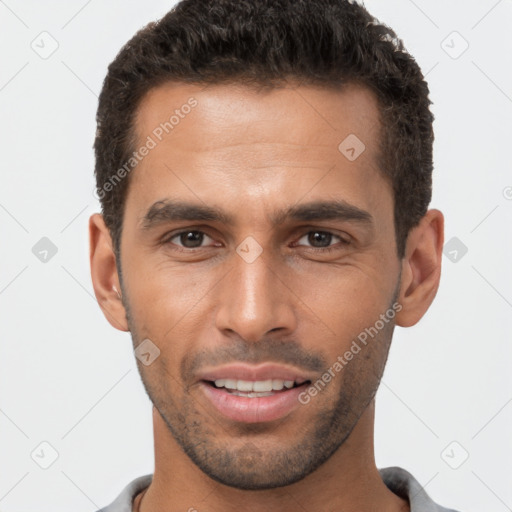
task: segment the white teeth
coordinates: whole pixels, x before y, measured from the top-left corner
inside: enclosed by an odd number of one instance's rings
[[[280,380],[274,380],[276,379],[272,380],[272,389],[277,390],[281,390],[284,386],[284,381]]]
[[[271,378],[270,380],[260,381],[255,381],[252,385],[252,390],[256,392],[267,392],[272,391],[273,387]]]
[[[239,380],[238,379],[236,388],[240,391],[253,391],[253,382],[249,381]]]
[[[229,379],[225,379],[224,382],[223,387],[225,387],[229,389],[237,389],[237,381],[235,380]]]
[[[251,381],[228,379],[219,379],[215,381],[215,386],[218,388],[224,387],[228,389],[249,392],[262,392],[262,393],[281,390],[285,387],[290,390],[294,385],[294,381],[290,380],[269,379],[262,381]]]

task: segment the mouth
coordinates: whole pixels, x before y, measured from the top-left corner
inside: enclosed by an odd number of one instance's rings
[[[225,418],[234,421],[244,423],[260,423],[274,421],[290,414],[300,403],[298,398],[311,382],[310,380],[301,380],[297,381],[274,379],[269,379],[262,381],[251,381],[228,379],[218,379],[214,380],[202,380],[201,385],[205,394],[214,408]]]

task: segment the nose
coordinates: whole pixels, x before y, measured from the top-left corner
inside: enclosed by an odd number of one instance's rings
[[[273,264],[261,255],[251,262],[246,261],[235,252],[229,262],[232,267],[225,280],[220,283],[220,305],[216,313],[216,327],[222,332],[227,335],[235,333],[248,342],[256,342],[269,333],[280,331],[284,334],[289,334],[295,330],[297,321],[293,302],[296,298],[289,283],[286,282],[286,277],[277,264]]]

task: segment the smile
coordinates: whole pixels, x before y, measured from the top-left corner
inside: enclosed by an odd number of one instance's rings
[[[268,422],[280,419],[291,413],[300,403],[298,399],[299,395],[311,381],[300,383],[291,380],[269,379],[262,381],[252,381],[228,379],[218,379],[214,381],[203,380],[201,384],[203,391],[215,409],[224,417],[238,422],[249,423]]]

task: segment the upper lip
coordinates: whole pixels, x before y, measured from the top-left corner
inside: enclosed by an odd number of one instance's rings
[[[215,381],[221,379],[228,379],[252,381],[262,381],[271,379],[293,381],[300,384],[312,379],[307,374],[297,369],[276,364],[270,363],[266,363],[257,366],[253,366],[245,364],[232,364],[214,368],[200,373],[199,380]]]

